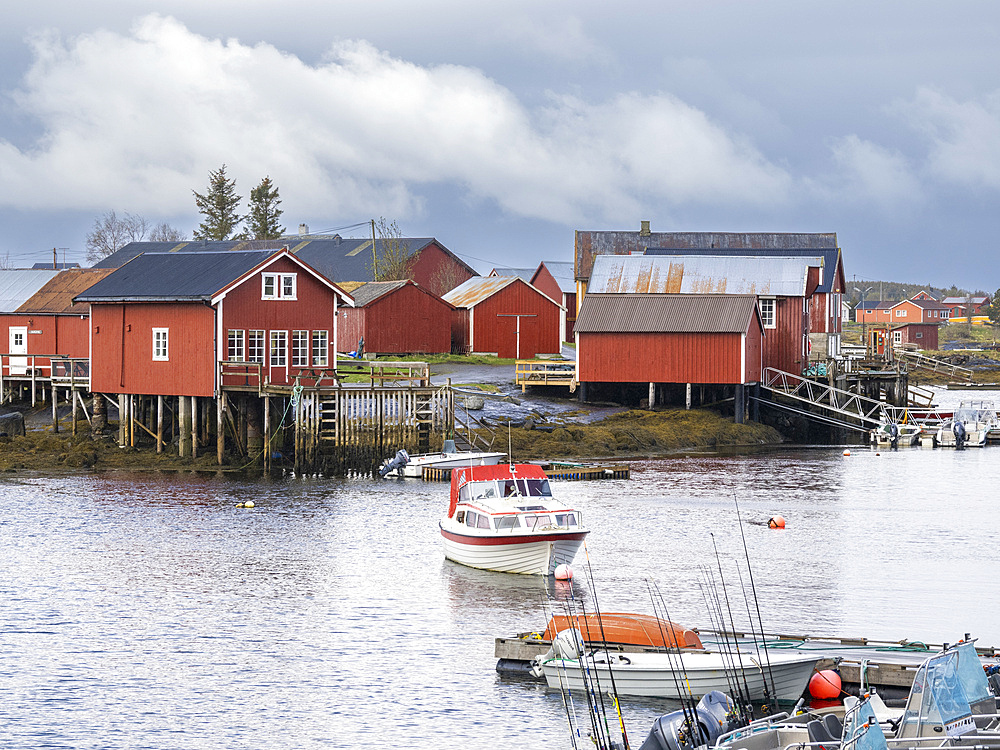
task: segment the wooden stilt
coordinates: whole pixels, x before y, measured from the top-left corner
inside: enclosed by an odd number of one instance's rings
[[[191,457],[196,458],[198,454],[198,400],[196,396],[191,396],[191,445]]]
[[[216,401],[217,420],[216,424],[217,434],[216,438],[217,446],[217,461],[220,466],[224,464],[225,444],[225,434],[224,423],[226,396],[225,392],[220,392]]]
[[[77,394],[76,390],[70,390],[70,394],[72,402],[72,425],[71,432],[73,436],[76,436],[77,432],[78,411]]]
[[[163,432],[164,412],[164,398],[161,394],[157,396],[156,423],[156,451],[158,454],[163,452],[164,448]]]
[[[271,453],[271,435],[270,412],[270,398],[264,395],[264,457],[263,464],[265,472],[270,469]]]
[[[54,433],[58,433],[59,429],[57,409],[57,400],[55,387],[51,387],[52,395],[52,409],[53,431]],[[34,388],[34,379],[33,377],[32,382],[33,390]],[[33,394],[33,406],[34,404],[34,392]]]

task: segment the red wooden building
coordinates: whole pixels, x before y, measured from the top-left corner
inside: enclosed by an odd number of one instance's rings
[[[340,352],[356,351],[359,341],[364,339],[364,352],[383,354],[447,353],[451,351],[451,319],[454,307],[411,280],[366,283],[350,291],[356,307],[340,308],[338,320],[337,347]]]
[[[212,397],[219,394],[218,363],[225,360],[259,364],[266,383],[290,385],[301,370],[335,367],[331,343],[336,341],[336,311],[339,304],[352,304],[349,296],[294,255],[286,251],[141,254],[75,298],[91,306],[91,391],[104,393]]]
[[[811,298],[821,282],[824,263],[822,257],[709,255],[600,255],[594,259],[588,293],[617,294],[716,294],[739,295],[752,294],[756,296],[765,333],[763,348],[763,366],[797,374],[806,369],[809,357]]]
[[[492,354],[505,358],[530,359],[539,354],[556,354],[561,352],[560,332],[566,309],[519,277],[473,277],[445,295],[443,299],[456,308],[453,318],[453,349],[457,351]]]
[[[939,339],[939,324],[912,323],[893,327],[891,331],[892,342],[896,345],[910,344],[920,349],[931,350],[937,350]]]
[[[986,309],[990,305],[991,299],[985,295],[970,295],[968,296],[947,297],[940,301],[942,304],[950,309],[950,317],[954,318],[958,317],[965,318],[970,308],[972,316],[981,316],[987,314]]]
[[[869,323],[886,323],[897,325],[916,323],[932,324],[936,325],[947,322],[951,316],[951,309],[946,305],[933,299],[915,298],[898,302],[866,301],[856,309],[858,322]]]

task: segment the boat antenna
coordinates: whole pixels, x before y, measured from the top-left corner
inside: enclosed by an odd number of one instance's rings
[[[508,457],[509,463],[514,464],[514,458],[512,452],[512,439],[511,435],[512,433],[511,422],[508,418]]]
[[[772,696],[776,696],[775,684],[770,660],[764,639],[764,632],[758,598],[756,593],[751,564],[740,511],[736,494],[734,493],[733,498],[745,554],[752,594],[756,611],[761,643],[764,653],[764,661],[767,667],[767,675],[770,681],[770,691]],[[753,634],[753,619],[750,615],[749,608],[749,602],[747,602],[748,616],[751,628]],[[767,679],[765,680],[765,695],[768,691]],[[758,658],[761,651],[758,647]],[[756,634],[754,640],[756,645]]]
[[[605,650],[608,660],[608,669],[611,682],[612,693],[617,712],[620,730],[625,750],[629,750],[629,745],[623,717],[621,711],[614,676],[614,671],[611,667],[610,658],[607,648],[607,640],[604,633],[603,622],[597,596],[596,587],[586,541],[584,541],[584,546],[587,571],[600,631],[601,639],[605,646]]]

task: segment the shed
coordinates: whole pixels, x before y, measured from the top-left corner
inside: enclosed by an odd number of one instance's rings
[[[456,308],[453,320],[453,346],[458,351],[493,354],[506,358],[528,359],[540,354],[557,354],[561,352],[560,332],[566,309],[518,276],[505,277],[473,277],[444,296],[444,300]]]
[[[896,326],[891,329],[892,341],[894,345],[911,344],[922,350],[937,350],[939,339],[939,325],[931,323],[913,323]]]
[[[759,382],[762,370],[762,346],[764,331],[755,296],[748,294],[715,294],[693,295],[653,293],[587,293],[581,305],[576,327],[578,382],[741,384]]]
[[[363,338],[365,352],[381,354],[404,354],[447,353],[451,351],[451,318],[454,307],[411,280],[371,282],[359,286],[351,292],[355,304],[354,308],[342,308],[339,315],[337,345],[338,351],[345,352],[355,350]]]

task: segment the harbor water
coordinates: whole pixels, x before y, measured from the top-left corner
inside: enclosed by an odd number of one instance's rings
[[[656,582],[672,618],[689,626],[711,625],[701,580],[721,565],[737,625],[745,625],[746,545],[764,628],[771,632],[942,642],[971,633],[986,645],[1000,645],[1000,518],[994,489],[1000,485],[1000,451],[994,447],[966,451],[913,449],[882,453],[854,445],[848,458],[839,447],[783,449],[748,455],[702,455],[632,462],[632,480],[556,483],[553,492],[580,509],[591,533],[572,584],[466,569],[443,560],[437,523],[447,506],[447,485],[421,482],[295,478],[264,480],[217,475],[110,473],[6,477],[0,490],[0,692],[0,748],[98,748],[571,747],[562,698],[535,681],[496,674],[494,637],[539,629],[570,598],[607,611],[652,612],[647,582]],[[627,729],[637,745],[668,702],[625,698],[622,703]],[[765,521],[778,513],[788,521],[785,530],[768,529]],[[585,581],[588,560],[596,588]],[[252,498],[255,509],[234,507]]]

